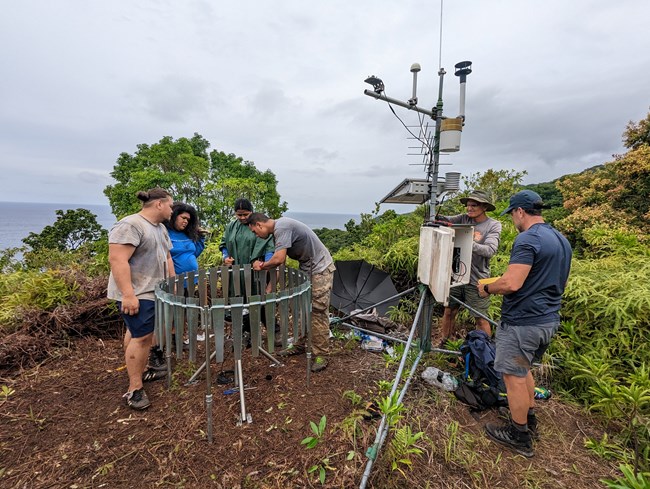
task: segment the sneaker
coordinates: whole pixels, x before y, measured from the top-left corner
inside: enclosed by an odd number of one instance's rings
[[[162,350],[155,348],[151,348],[148,363],[148,368],[152,370],[161,371],[167,371],[167,366]]]
[[[133,409],[138,410],[144,410],[150,406],[150,402],[143,387],[134,391],[131,391],[124,394],[123,397],[127,406]]]
[[[167,376],[167,372],[160,370],[155,370],[149,367],[142,375],[142,382],[150,382],[163,379]]]
[[[300,344],[290,344],[287,348],[277,351],[275,355],[282,357],[287,357],[301,354],[305,352],[305,347]]]
[[[529,432],[520,432],[515,426],[510,423],[506,424],[500,424],[488,423],[485,427],[485,431],[488,437],[494,441],[513,450],[517,453],[525,457],[530,458],[534,455],[532,444],[531,436]]]
[[[311,371],[315,373],[324,370],[328,365],[328,359],[322,356],[316,356],[311,366]]]

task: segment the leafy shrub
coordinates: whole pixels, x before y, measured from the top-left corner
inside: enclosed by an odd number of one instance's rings
[[[23,312],[28,309],[40,309],[48,312],[60,305],[67,304],[78,297],[78,284],[67,276],[55,271],[48,271],[42,272],[33,270],[16,272],[10,274],[0,275],[0,328],[5,333],[10,333],[19,325]]]

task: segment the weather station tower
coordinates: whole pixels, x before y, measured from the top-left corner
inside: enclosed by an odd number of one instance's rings
[[[465,121],[465,107],[467,76],[472,73],[472,61],[462,61],[455,64],[455,74],[460,80],[459,114],[451,118],[443,115],[443,84],[446,71],[441,67],[438,72],[438,96],[436,105],[431,110],[418,106],[417,83],[421,66],[417,63],[412,64],[410,70],[412,74],[412,96],[406,102],[386,96],[384,82],[376,76],[370,76],[364,81],[372,86],[372,90],[365,89],[363,94],[388,103],[391,107],[395,105],[427,116],[435,121],[433,137],[421,121],[418,135],[411,133],[422,145],[424,151],[426,179],[406,178],[385,196],[379,203],[408,204],[418,204],[429,203],[426,220],[420,232],[418,280],[429,287],[436,301],[448,306],[450,287],[458,286],[469,282],[473,236],[473,226],[443,226],[435,221],[436,207],[443,196],[459,190],[460,172],[447,172],[443,178],[439,177],[440,153],[454,153],[459,151],[462,131]]]

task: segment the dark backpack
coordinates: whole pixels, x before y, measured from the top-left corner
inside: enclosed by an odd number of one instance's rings
[[[480,411],[494,407],[507,406],[507,399],[505,393],[505,387],[501,374],[494,369],[495,346],[486,333],[480,330],[475,330],[469,332],[460,350],[462,359],[465,365],[465,369],[458,387],[454,392],[455,396],[462,402],[469,405],[471,409]]]

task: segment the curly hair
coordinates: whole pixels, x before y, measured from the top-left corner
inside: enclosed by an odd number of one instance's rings
[[[187,213],[190,215],[190,219],[186,228],[182,232],[186,234],[190,239],[196,242],[200,239],[200,223],[196,209],[191,205],[181,202],[175,202],[172,207],[172,215],[169,222],[167,223],[167,227],[177,231],[181,231],[175,228],[176,218],[183,213]]]

